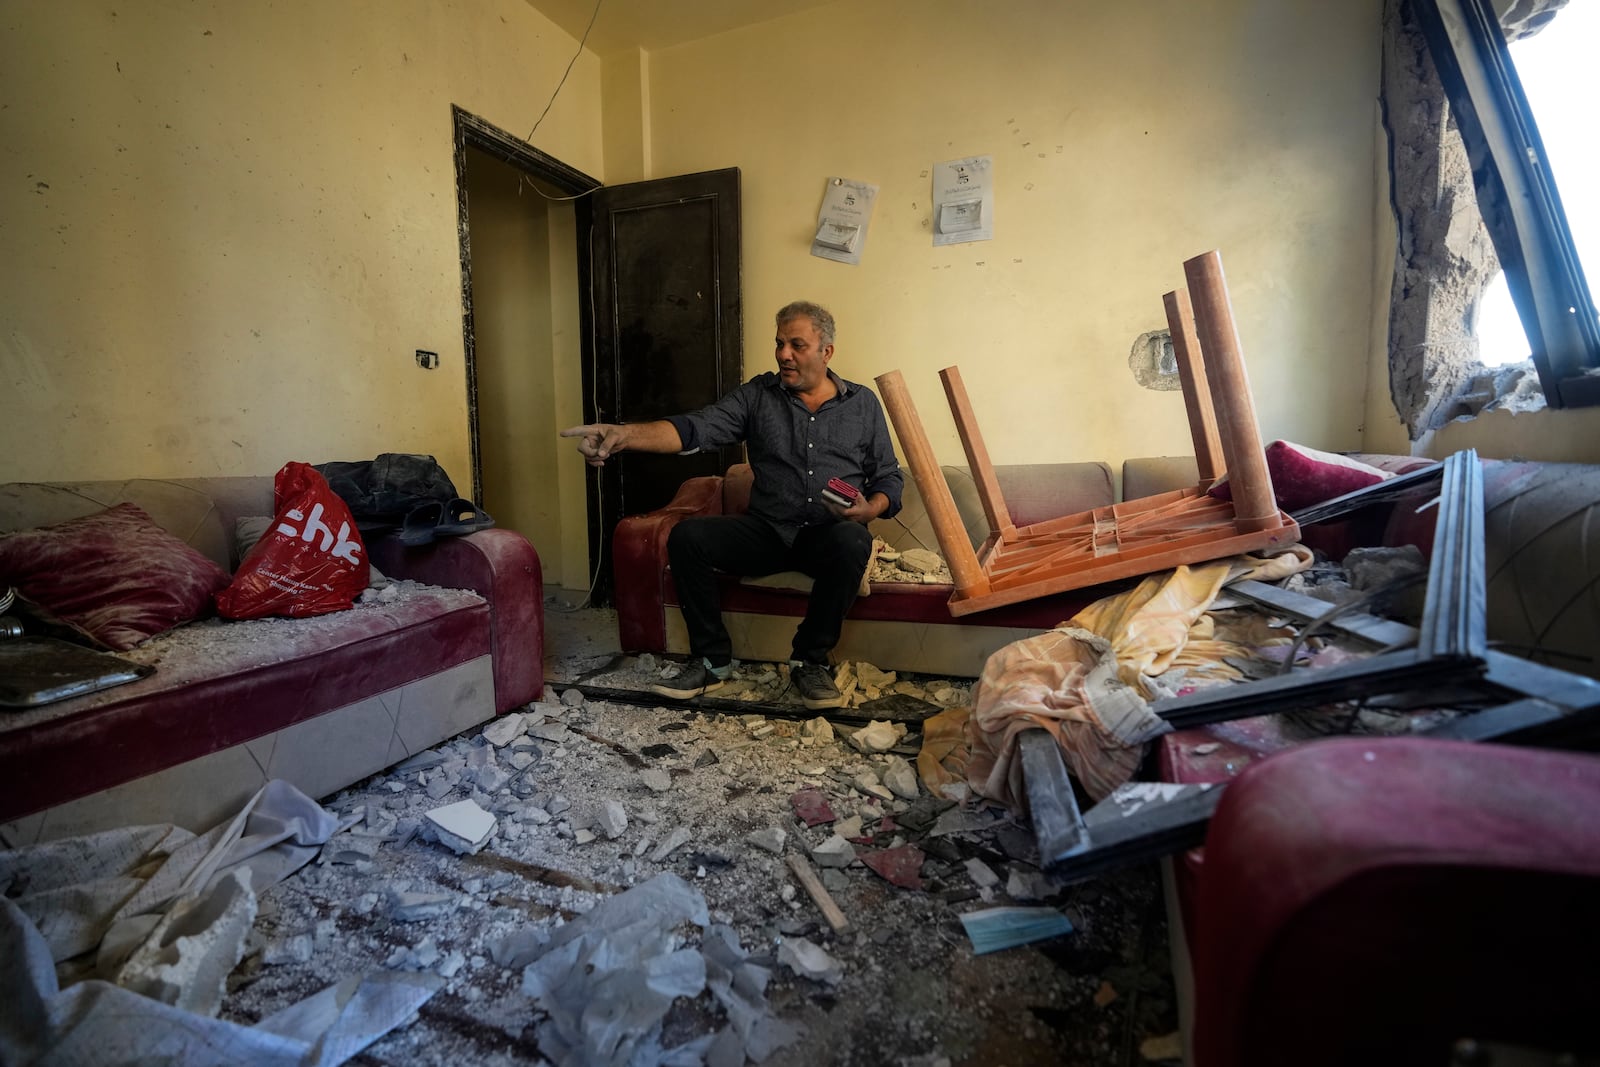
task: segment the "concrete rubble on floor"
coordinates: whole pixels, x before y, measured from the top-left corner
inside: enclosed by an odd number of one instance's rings
[[[258,910],[257,888],[265,892],[300,868],[345,825],[285,782],[267,784],[236,817],[201,836],[173,827],[135,827],[0,853],[0,999],[8,1006],[9,1024],[0,1028],[0,1062],[78,1064],[118,1063],[335,1065],[344,1062],[406,1020],[445,983],[435,975],[353,974],[248,1026],[218,1018],[230,974],[245,955]],[[316,945],[308,938],[273,942],[275,960],[309,959]]]
[[[214,995],[231,1042],[294,1018],[326,1025],[371,1062],[775,1064],[949,1062],[952,1049],[964,1057],[991,1019],[981,991],[955,995],[961,1007],[904,1002],[917,974],[945,974],[973,953],[957,920],[964,908],[1007,899],[1002,880],[1083,916],[1117,903],[1106,894],[1079,900],[1038,872],[1030,834],[998,809],[960,807],[921,788],[911,762],[918,735],[897,723],[887,751],[861,751],[822,716],[807,722],[589,703],[571,689],[409,759],[308,811],[294,844],[309,865],[218,882],[216,952],[193,943],[195,983],[182,992],[203,1006]],[[1043,955],[1013,955],[1008,963],[1032,1000],[1059,1012],[1092,996],[1103,978],[1069,976]],[[33,996],[83,998],[95,982]],[[89,938],[64,939],[61,960],[86,950]],[[237,903],[253,884],[251,924]],[[253,1052],[249,1062],[301,1062]],[[372,1016],[372,1006],[393,1001],[395,1014]]]

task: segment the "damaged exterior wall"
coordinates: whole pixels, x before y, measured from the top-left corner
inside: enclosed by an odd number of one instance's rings
[[[1390,154],[1390,196],[1398,233],[1390,306],[1389,379],[1392,401],[1414,440],[1448,421],[1458,395],[1480,365],[1473,328],[1482,291],[1499,270],[1499,262],[1477,206],[1470,165],[1425,41],[1405,0],[1386,0],[1384,16],[1384,102]]]
[[[1405,0],[1386,0],[1384,12],[1383,114],[1389,162],[1388,186],[1397,242],[1389,298],[1387,374],[1391,403],[1412,443],[1464,416],[1474,416],[1496,402],[1513,411],[1536,411],[1545,405],[1531,363],[1490,369],[1481,364],[1474,330],[1484,290],[1501,268],[1477,204],[1470,163],[1425,40]],[[1501,16],[1508,41],[1530,36],[1548,24],[1568,0],[1516,0]]]

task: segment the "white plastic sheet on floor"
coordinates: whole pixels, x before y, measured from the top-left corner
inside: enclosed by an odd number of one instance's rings
[[[0,853],[0,1004],[0,1062],[73,1066],[162,1062],[183,1067],[225,1063],[331,1065],[342,1063],[406,1019],[444,984],[435,975],[381,973],[349,978],[249,1028],[177,1005],[203,1003],[214,1015],[227,974],[239,960],[255,908],[255,893],[274,885],[308,862],[341,826],[337,818],[284,781],[265,785],[233,819],[200,836],[172,825],[124,828]]]

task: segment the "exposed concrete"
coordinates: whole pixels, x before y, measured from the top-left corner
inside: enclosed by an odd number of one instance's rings
[[[249,868],[235,868],[207,890],[179,901],[157,924],[143,945],[133,953],[117,974],[117,985],[176,1007],[210,1017],[216,1016],[225,994],[227,977],[244,956],[246,940],[258,912]]]
[[[1179,390],[1181,386],[1170,330],[1161,330],[1143,333],[1133,343],[1128,363],[1138,384],[1142,387],[1158,391]]]
[[[1483,290],[1501,268],[1477,204],[1469,160],[1422,33],[1404,0],[1386,0],[1384,18],[1383,104],[1390,151],[1391,201],[1398,232],[1389,327],[1390,389],[1395,408],[1413,441],[1457,418],[1473,415],[1503,396],[1514,410],[1532,410],[1543,405],[1542,392],[1528,382],[1532,367],[1495,369],[1482,366],[1474,331]],[[1547,25],[1567,0],[1514,0],[1501,14],[1509,41],[1530,35]]]

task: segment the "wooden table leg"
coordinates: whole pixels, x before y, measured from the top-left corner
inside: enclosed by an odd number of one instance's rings
[[[1014,539],[1015,529],[993,470],[985,445],[973,414],[958,367],[952,366],[940,372],[953,417],[984,509],[990,533],[1005,541]]]
[[[1227,436],[1223,443],[1229,464],[1229,480],[1237,530],[1243,534],[1281,527],[1282,523],[1266,463],[1234,319],[1231,312],[1220,256],[1215,250],[1185,261],[1184,268],[1194,307],[1196,328],[1216,408]]]
[[[875,379],[883,403],[892,423],[906,460],[919,489],[959,597],[980,596],[989,593],[990,584],[969,541],[968,535],[900,372],[891,370]]]
[[[1164,295],[1164,304],[1169,325],[1197,463],[1200,487],[1207,488],[1227,470],[1226,461],[1218,431],[1216,414],[1195,328],[1192,306],[1186,289],[1180,289]]]

